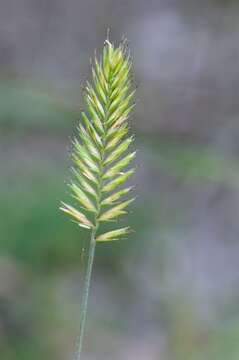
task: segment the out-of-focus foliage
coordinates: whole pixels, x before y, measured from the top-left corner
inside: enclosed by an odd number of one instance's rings
[[[77,116],[77,112],[72,105],[64,103],[64,99],[62,99],[56,90],[36,84],[30,84],[23,80],[14,81],[14,79],[10,80],[2,79],[0,86],[0,124],[2,131],[17,131],[21,132],[30,130],[37,131],[55,132],[59,133],[64,131],[69,128],[69,122]]]
[[[13,7],[6,1],[0,12],[1,35],[0,40],[0,333],[1,358],[8,360],[66,359],[72,352],[75,336],[78,332],[81,287],[86,262],[87,244],[84,231],[71,224],[58,209],[61,198],[67,201],[66,185],[70,161],[66,155],[68,136],[78,123],[82,104],[80,88],[90,71],[88,60],[105,38],[107,26],[111,26],[111,37],[118,41],[123,33],[129,38],[135,65],[139,101],[130,124],[136,134],[138,154],[137,159],[136,192],[140,195],[128,220],[135,232],[127,242],[100,244],[97,250],[96,265],[93,281],[88,333],[85,346],[85,359],[192,360],[237,360],[239,356],[238,261],[239,168],[238,59],[238,7],[234,1],[209,1],[197,2],[182,0],[173,3],[166,1],[129,1],[116,3],[112,1],[73,1],[61,2],[32,0],[20,2],[15,0]]]

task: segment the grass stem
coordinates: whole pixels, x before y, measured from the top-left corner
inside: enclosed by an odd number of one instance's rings
[[[89,249],[89,253],[86,272],[83,289],[82,302],[81,308],[80,327],[80,331],[79,338],[77,344],[77,348],[75,353],[74,360],[79,360],[81,359],[82,349],[83,340],[85,329],[86,319],[87,315],[88,301],[90,287],[94,258],[95,253],[96,243],[95,237],[97,229],[98,226],[95,226],[92,230],[90,244]]]

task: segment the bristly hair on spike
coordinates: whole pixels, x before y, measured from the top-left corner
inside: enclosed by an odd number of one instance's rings
[[[135,89],[131,74],[132,62],[125,38],[117,48],[109,41],[109,28],[102,52],[100,57],[95,56],[91,63],[92,69],[91,82],[86,82],[83,94],[85,108],[81,112],[81,120],[77,130],[77,135],[72,142],[71,156],[73,164],[71,168],[72,178],[69,185],[70,191],[74,201],[74,206],[62,202],[60,209],[81,226],[91,232],[89,247],[88,260],[83,291],[80,325],[80,335],[74,360],[80,360],[87,309],[88,297],[96,244],[122,239],[133,231],[128,227],[114,227],[114,222],[121,216],[127,214],[127,207],[135,198],[127,198],[133,187],[125,186],[125,182],[134,174],[135,168],[130,165],[137,152],[130,150],[135,138],[129,134],[129,125],[128,120],[135,103]],[[111,228],[102,233],[101,227],[102,223],[108,223]]]

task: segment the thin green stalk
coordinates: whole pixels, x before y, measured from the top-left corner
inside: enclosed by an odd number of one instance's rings
[[[86,274],[84,282],[81,311],[80,326],[80,333],[76,351],[74,358],[74,360],[80,360],[81,358],[83,340],[85,328],[87,312],[88,304],[89,291],[90,287],[94,258],[96,245],[96,241],[95,236],[97,231],[98,225],[92,229],[90,244],[89,249],[88,261],[87,264]]]

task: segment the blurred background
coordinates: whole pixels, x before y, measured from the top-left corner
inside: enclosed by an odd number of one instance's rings
[[[60,200],[69,199],[65,183],[68,179],[70,162],[67,150],[82,107],[81,89],[90,73],[89,58],[102,47],[109,26],[112,40],[118,43],[124,35],[128,37],[134,62],[135,80],[138,87],[138,101],[131,123],[137,139],[138,169],[135,179],[138,197],[126,222],[134,226],[135,232],[128,241],[98,245],[91,290],[90,305],[84,349],[84,360],[237,360],[239,356],[239,101],[239,9],[237,0],[122,0],[117,2],[112,0],[0,0],[0,10],[0,346],[1,360],[71,359],[79,324],[79,306],[86,261],[88,233],[73,225],[58,209]]]

